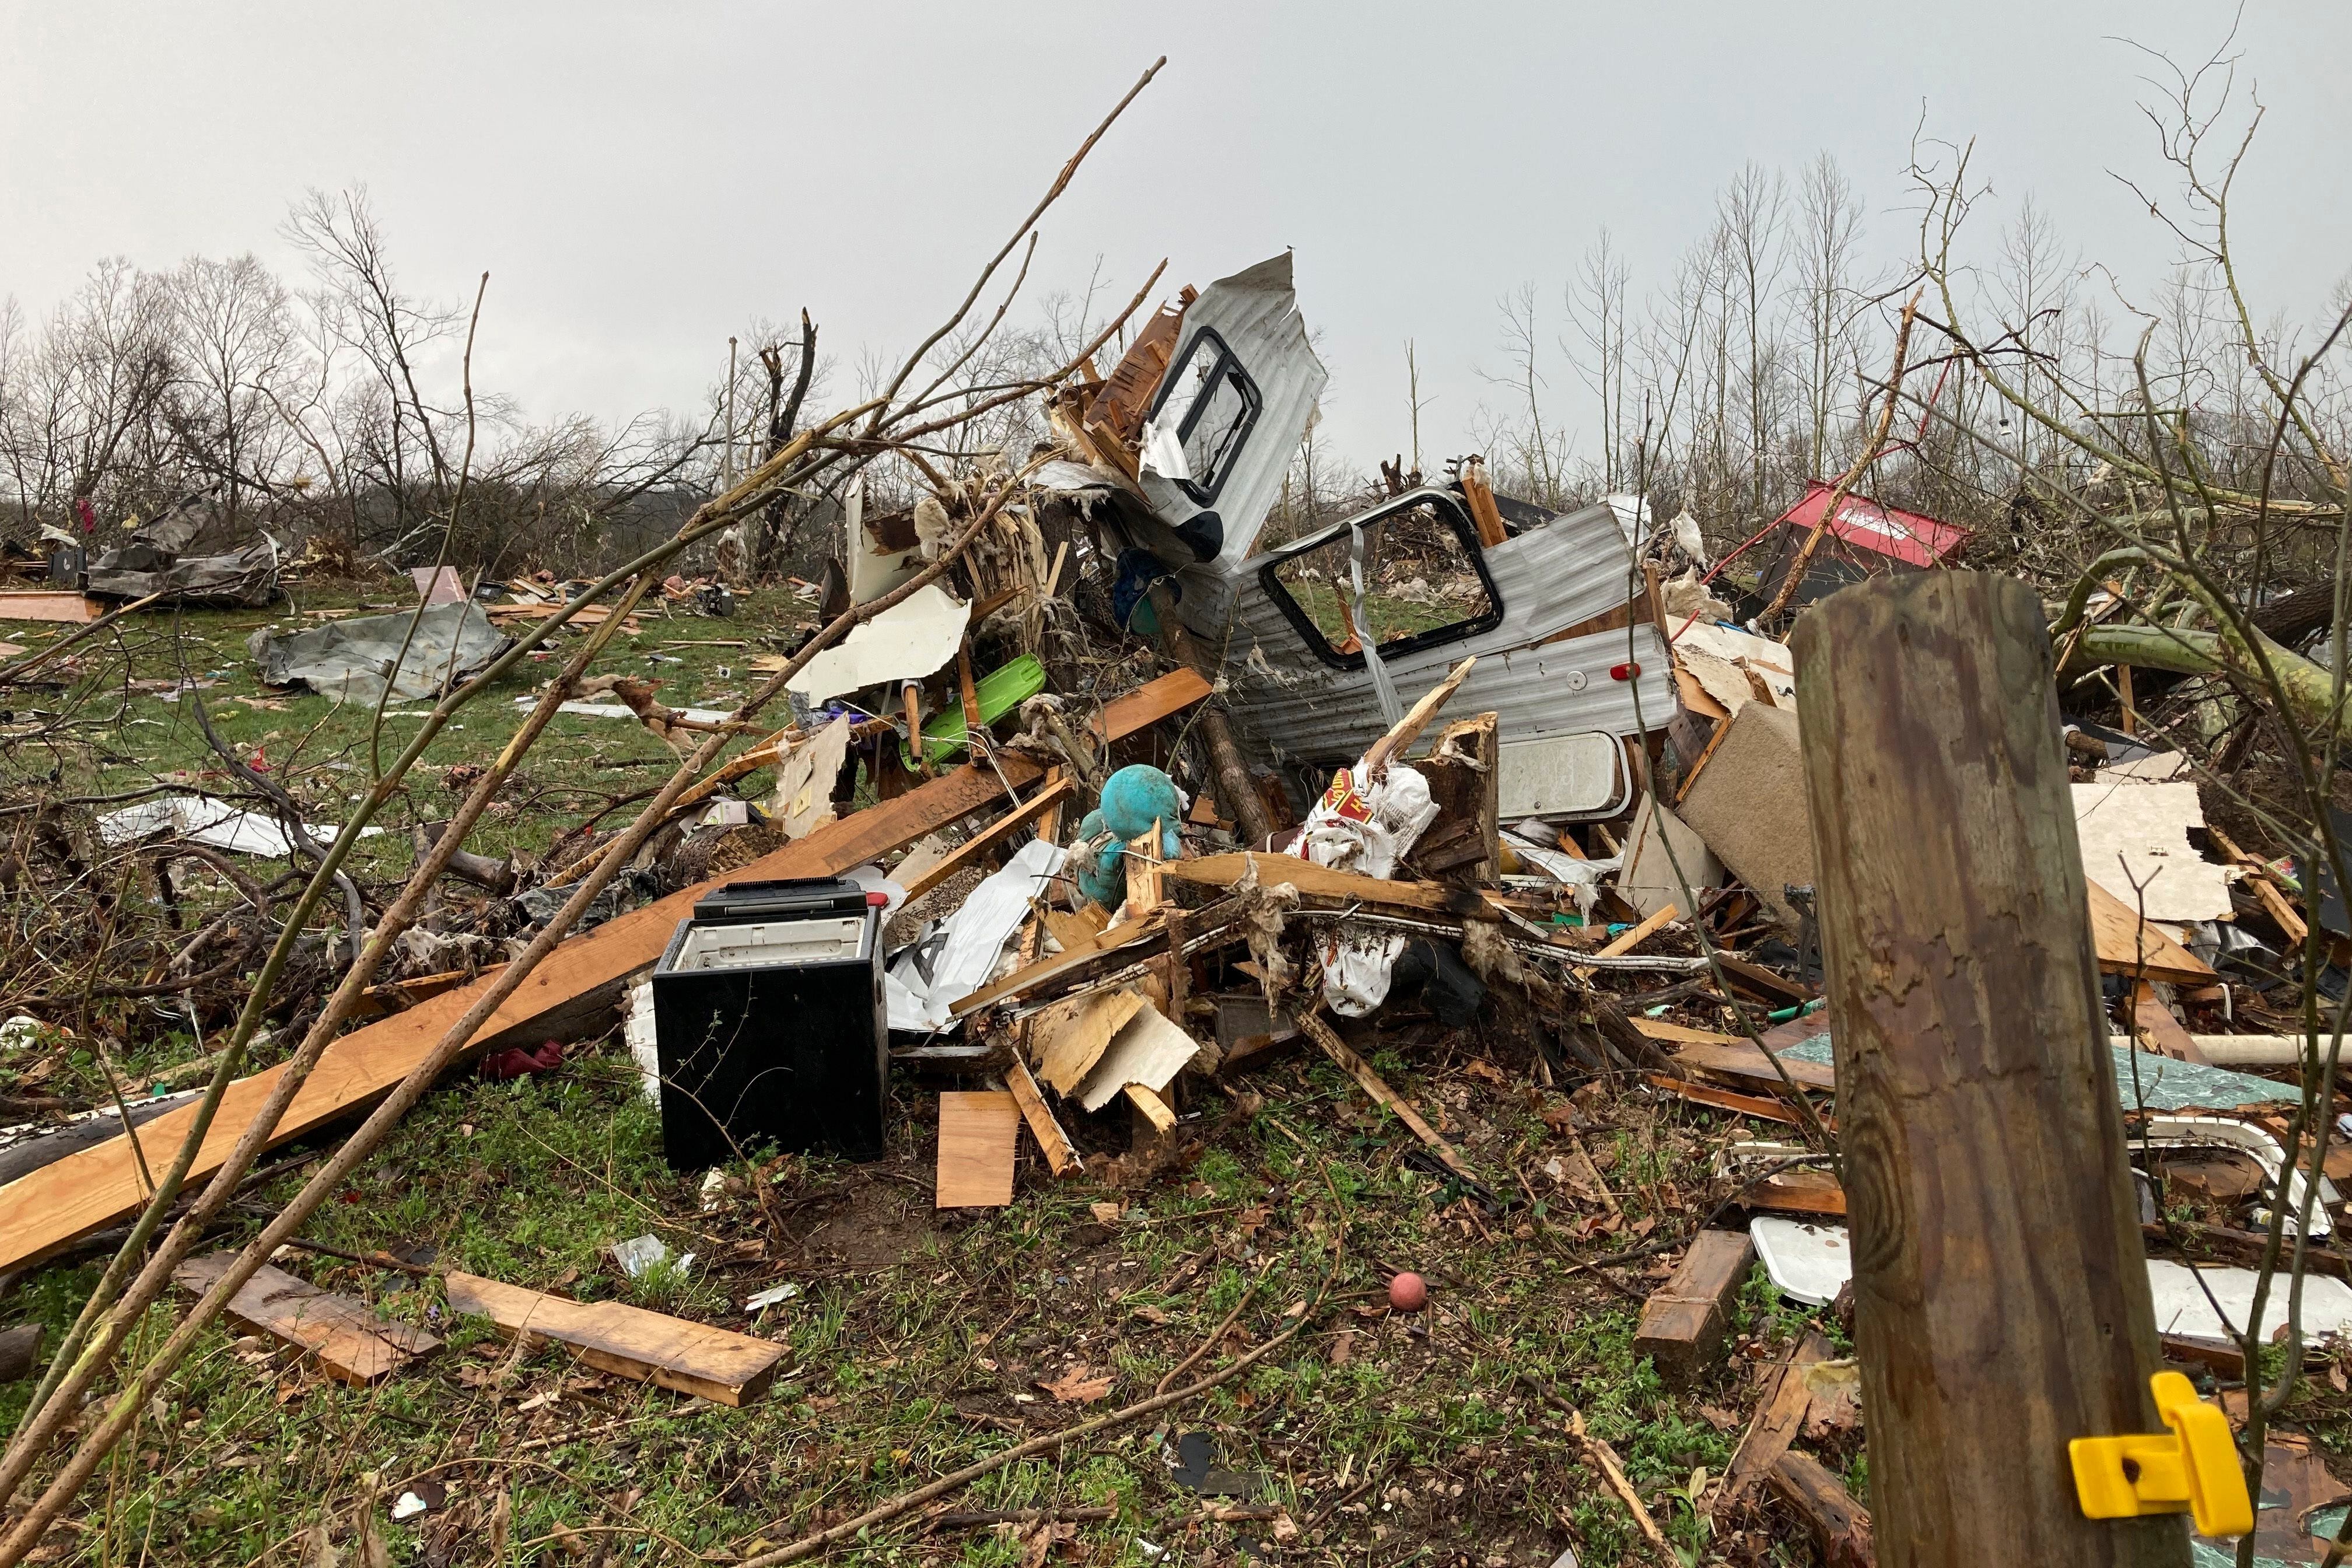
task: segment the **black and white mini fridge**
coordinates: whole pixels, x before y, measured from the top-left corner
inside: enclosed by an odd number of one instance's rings
[[[702,1169],[770,1144],[789,1152],[826,1150],[861,1160],[883,1154],[888,1046],[882,965],[881,910],[857,884],[834,878],[731,883],[699,899],[656,965],[652,984],[666,1157],[674,1170]]]

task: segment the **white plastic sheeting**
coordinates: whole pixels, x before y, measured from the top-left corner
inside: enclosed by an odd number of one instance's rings
[[[1034,839],[1016,853],[1005,867],[982,882],[943,924],[947,938],[931,960],[929,977],[925,978],[913,952],[903,954],[884,976],[888,1026],[894,1031],[933,1034],[954,1026],[950,1005],[987,982],[1035,899],[1047,894],[1066,854],[1060,846]]]
[[[112,847],[166,832],[186,841],[232,852],[275,858],[289,858],[296,851],[284,827],[273,816],[242,809],[210,796],[190,795],[153,799],[101,816],[97,822],[102,840]],[[304,824],[309,837],[322,847],[333,841],[341,832],[337,826]],[[384,832],[380,826],[367,826],[359,834],[363,839]]]
[[[2158,1331],[2209,1340],[2234,1339],[2250,1319],[2256,1271],[2227,1267],[2191,1267],[2176,1261],[2150,1258],[2147,1264]],[[1845,1227],[1759,1215],[1751,1224],[1751,1236],[1771,1283],[1791,1300],[1812,1305],[1827,1304],[1852,1276],[1852,1249]],[[2352,1331],[2352,1286],[2330,1277],[2312,1273],[2305,1279],[2301,1324],[2308,1339]],[[2284,1304],[2275,1289],[2265,1311],[2266,1328],[2284,1322]]]

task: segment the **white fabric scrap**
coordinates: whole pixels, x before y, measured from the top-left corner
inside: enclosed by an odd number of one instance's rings
[[[1440,813],[1423,773],[1408,766],[1393,763],[1377,784],[1364,784],[1360,763],[1320,798],[1309,813],[1298,846],[1303,858],[1328,867],[1385,879]],[[1325,1000],[1335,1013],[1349,1017],[1365,1016],[1384,1003],[1394,962],[1406,945],[1403,934],[1353,931],[1335,925],[1321,952]]]

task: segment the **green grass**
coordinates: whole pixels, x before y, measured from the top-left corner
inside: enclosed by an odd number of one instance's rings
[[[267,610],[195,610],[137,617],[83,646],[69,686],[17,697],[18,703],[68,718],[55,734],[9,746],[0,757],[0,781],[17,788],[56,772],[60,790],[109,795],[170,781],[218,791],[235,788],[184,703],[141,685],[192,679],[218,733],[247,761],[259,759],[327,824],[412,742],[418,720],[387,715],[378,734],[372,706],[263,687],[245,645],[264,626],[288,634],[320,623],[300,611],[373,605],[387,612],[414,606],[389,584],[298,589],[296,601]],[[560,715],[467,847],[486,855],[540,851],[579,811],[661,779],[673,753],[632,721]],[[698,617],[677,606],[641,611],[642,635],[619,637],[592,673],[634,675],[663,681],[660,699],[673,707],[730,708],[757,685],[746,668],[752,658],[779,649],[812,618],[805,604],[785,590],[745,595],[732,618]],[[403,795],[380,821],[404,837],[410,823],[445,818],[457,801],[439,784],[448,767],[487,762],[519,727],[526,710],[514,705],[558,669],[581,634],[564,632],[474,700],[429,744]],[[362,869],[391,872],[409,863],[405,844],[372,840],[359,853]],[[53,628],[6,622],[0,636],[37,651]],[[392,714],[423,712],[432,705],[423,700],[390,705]],[[677,646],[715,640],[745,640],[744,648]],[[779,726],[789,716],[770,705]]]
[[[1209,1351],[1193,1375],[1284,1330],[1297,1303],[1321,1303],[1293,1345],[1178,1412],[985,1478],[950,1503],[967,1510],[1111,1504],[1117,1519],[1083,1524],[1060,1560],[1142,1564],[1147,1542],[1196,1562],[1269,1526],[1203,1524],[1161,1455],[1178,1432],[1210,1433],[1222,1468],[1250,1475],[1301,1532],[1279,1554],[1315,1561],[1548,1563],[1571,1541],[1587,1565],[1639,1560],[1628,1516],[1582,1464],[1549,1395],[1581,1410],[1685,1551],[1709,1550],[1684,1489],[1727,1464],[1750,1397],[1744,1373],[1809,1324],[1750,1289],[1743,1343],[1702,1387],[1677,1395],[1630,1352],[1639,1297],[1664,1273],[1644,1256],[1612,1289],[1570,1264],[1612,1246],[1592,1207],[1541,1173],[1560,1141],[1524,1079],[1475,1077],[1412,1035],[1366,1040],[1378,1069],[1459,1141],[1510,1209],[1492,1215],[1402,1161],[1411,1135],[1320,1060],[1276,1058],[1241,1076],[1261,1110],[1195,1085],[1185,1160],[1134,1191],[1051,1179],[1027,1152],[1012,1207],[937,1215],[929,1193],[939,1082],[897,1079],[889,1156],[870,1165],[787,1156],[734,1169],[738,1187],[706,1208],[700,1179],[671,1173],[624,1050],[609,1038],[552,1073],[499,1084],[465,1075],[436,1089],[311,1221],[308,1238],[343,1249],[383,1249],[583,1300],[618,1300],[779,1340],[790,1352],[768,1397],[740,1411],[593,1372],[554,1347],[517,1354],[481,1323],[450,1317],[436,1283],[291,1251],[278,1265],[442,1336],[446,1348],[365,1390],[326,1382],[274,1342],[213,1328],[43,1550],[75,1564],[297,1564],[304,1533],[322,1521],[348,1552],[354,1511],[372,1503],[395,1563],[481,1563],[497,1500],[511,1499],[510,1563],[722,1562],[841,1519],[1031,1434],[1144,1397],[1240,1303],[1235,1336]],[[110,794],[214,765],[184,710],[124,687],[177,668],[171,625],[145,621],[86,665],[79,691],[39,698],[72,717],[62,739],[0,754],[14,788],[58,767],[59,789]],[[205,696],[240,755],[260,750],[324,820],[367,777],[366,710],[295,696],[273,711],[228,700],[262,694],[242,653],[259,614],[207,612],[177,619],[188,669],[219,674]],[[664,777],[667,751],[632,722],[562,718],[470,847],[534,854],[598,802]],[[1691,1106],[1601,1100],[1588,1139],[1633,1224],[1686,1225],[1721,1121]],[[736,620],[657,619],[607,668],[663,674],[670,703],[724,706],[758,648],[669,650],[683,665],[647,665],[664,641],[786,638],[798,604],[757,595]],[[380,886],[407,867],[406,824],[446,814],[433,770],[488,757],[518,723],[519,678],[472,708],[436,743],[362,868]],[[1025,1543],[988,1528],[923,1532],[911,1519],[880,1529],[836,1560],[1015,1564]],[[62,1331],[98,1276],[97,1259],[34,1273],[0,1311]],[[697,1265],[631,1281],[604,1255],[611,1243],[650,1231]],[[185,1029],[152,1020],[115,1061],[136,1079],[196,1049]],[[218,1245],[236,1244],[294,1192],[299,1173],[239,1199]],[[1063,1406],[1040,1386],[1078,1362],[1115,1380],[1104,1404]],[[1391,1268],[1417,1268],[1433,1283],[1432,1310],[1408,1319],[1382,1310]],[[392,1499],[425,1479],[453,1489],[424,1518],[383,1525]],[[1070,1113],[1090,1159],[1118,1152],[1124,1128]],[[99,1093],[94,1062],[79,1048],[52,1089]],[[803,1294],[747,1321],[744,1298],[787,1279]],[[140,1332],[158,1343],[186,1297],[158,1304]],[[0,1427],[15,1423],[30,1385],[0,1386]],[[1760,1561],[1801,1562],[1799,1547],[1768,1545]],[[1107,1226],[1091,1205],[1129,1205]]]
[[[1200,1526],[1159,1453],[1174,1431],[1211,1432],[1222,1468],[1255,1474],[1315,1546],[1354,1553],[1549,1563],[1571,1529],[1585,1563],[1616,1563],[1634,1543],[1621,1506],[1595,1488],[1539,1391],[1582,1409],[1681,1546],[1703,1544],[1683,1489],[1699,1468],[1719,1475],[1738,1436],[1708,1424],[1703,1405],[1743,1405],[1734,1368],[1691,1395],[1672,1395],[1630,1351],[1634,1303],[1567,1268],[1569,1245],[1524,1212],[1484,1217],[1401,1162],[1405,1134],[1329,1068],[1294,1061],[1253,1076],[1269,1109],[1253,1121],[1213,1092],[1202,1097],[1198,1162],[1132,1194],[1052,1181],[1033,1163],[1010,1209],[936,1216],[926,1192],[935,1105],[928,1089],[901,1081],[890,1157],[873,1166],[793,1157],[734,1173],[764,1184],[784,1221],[777,1231],[749,1192],[704,1211],[698,1180],[671,1173],[624,1054],[611,1044],[554,1074],[495,1084],[467,1077],[433,1094],[309,1227],[310,1237],[342,1248],[431,1249],[437,1263],[588,1300],[614,1298],[738,1329],[746,1295],[787,1278],[804,1292],[748,1327],[790,1345],[785,1372],[767,1399],[739,1411],[592,1373],[553,1348],[513,1357],[483,1326],[446,1316],[436,1286],[321,1257],[289,1257],[282,1266],[446,1336],[447,1349],[366,1391],[319,1380],[276,1346],[211,1330],[106,1483],[86,1492],[64,1562],[292,1563],[296,1538],[321,1518],[341,1533],[373,1475],[391,1495],[429,1470],[458,1486],[442,1510],[387,1530],[394,1562],[470,1561],[499,1490],[510,1491],[524,1561],[565,1562],[541,1538],[595,1528],[621,1563],[668,1561],[790,1539],[1046,1426],[1142,1397],[1252,1289],[1233,1342],[1204,1366],[1282,1330],[1295,1302],[1325,1303],[1296,1345],[1174,1415],[984,1479],[955,1507],[1115,1504],[1118,1519],[1080,1527],[1089,1561],[1144,1563],[1139,1542],[1230,1541],[1234,1526]],[[1520,1087],[1421,1078],[1401,1062],[1394,1082],[1467,1127],[1490,1170],[1539,1165],[1549,1137]],[[926,1542],[905,1524],[879,1531],[856,1560],[1012,1562],[1019,1543],[968,1530]],[[690,1277],[630,1282],[603,1255],[610,1243],[648,1231],[700,1258]],[[61,1328],[96,1273],[89,1265],[37,1275],[17,1308]],[[1076,1360],[1116,1378],[1105,1405],[1062,1407],[1038,1386]],[[1388,1267],[1418,1267],[1433,1282],[1433,1310],[1409,1319],[1380,1310]],[[238,1230],[292,1192],[293,1176],[239,1207]],[[837,1241],[888,1234],[882,1255],[843,1258]],[[1133,1209],[1107,1227],[1089,1207],[1109,1198]],[[1781,1338],[1801,1325],[1768,1316],[1749,1327]],[[0,1419],[14,1420],[23,1386],[0,1391]]]

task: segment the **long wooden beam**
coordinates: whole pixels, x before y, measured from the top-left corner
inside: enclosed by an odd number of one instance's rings
[[[1010,749],[998,752],[995,768],[962,766],[901,795],[836,822],[744,867],[615,918],[559,946],[528,976],[469,1042],[476,1052],[531,1034],[657,959],[698,898],[724,882],[834,875],[883,855],[1002,798],[1007,783],[1017,790],[1044,776],[1045,763]],[[137,1213],[145,1201],[130,1142],[119,1137],[77,1152],[0,1188],[0,1273],[39,1260]],[[342,1036],[328,1047],[273,1133],[273,1147],[350,1114],[388,1092],[425,1058],[491,982],[486,977]],[[1196,672],[1183,668],[1105,706],[1098,728],[1108,741],[1132,734],[1202,700],[1212,689]],[[278,1068],[231,1083],[188,1176],[192,1185],[215,1172],[268,1096]],[[193,1103],[142,1124],[140,1140],[149,1150],[176,1147],[194,1120]]]

